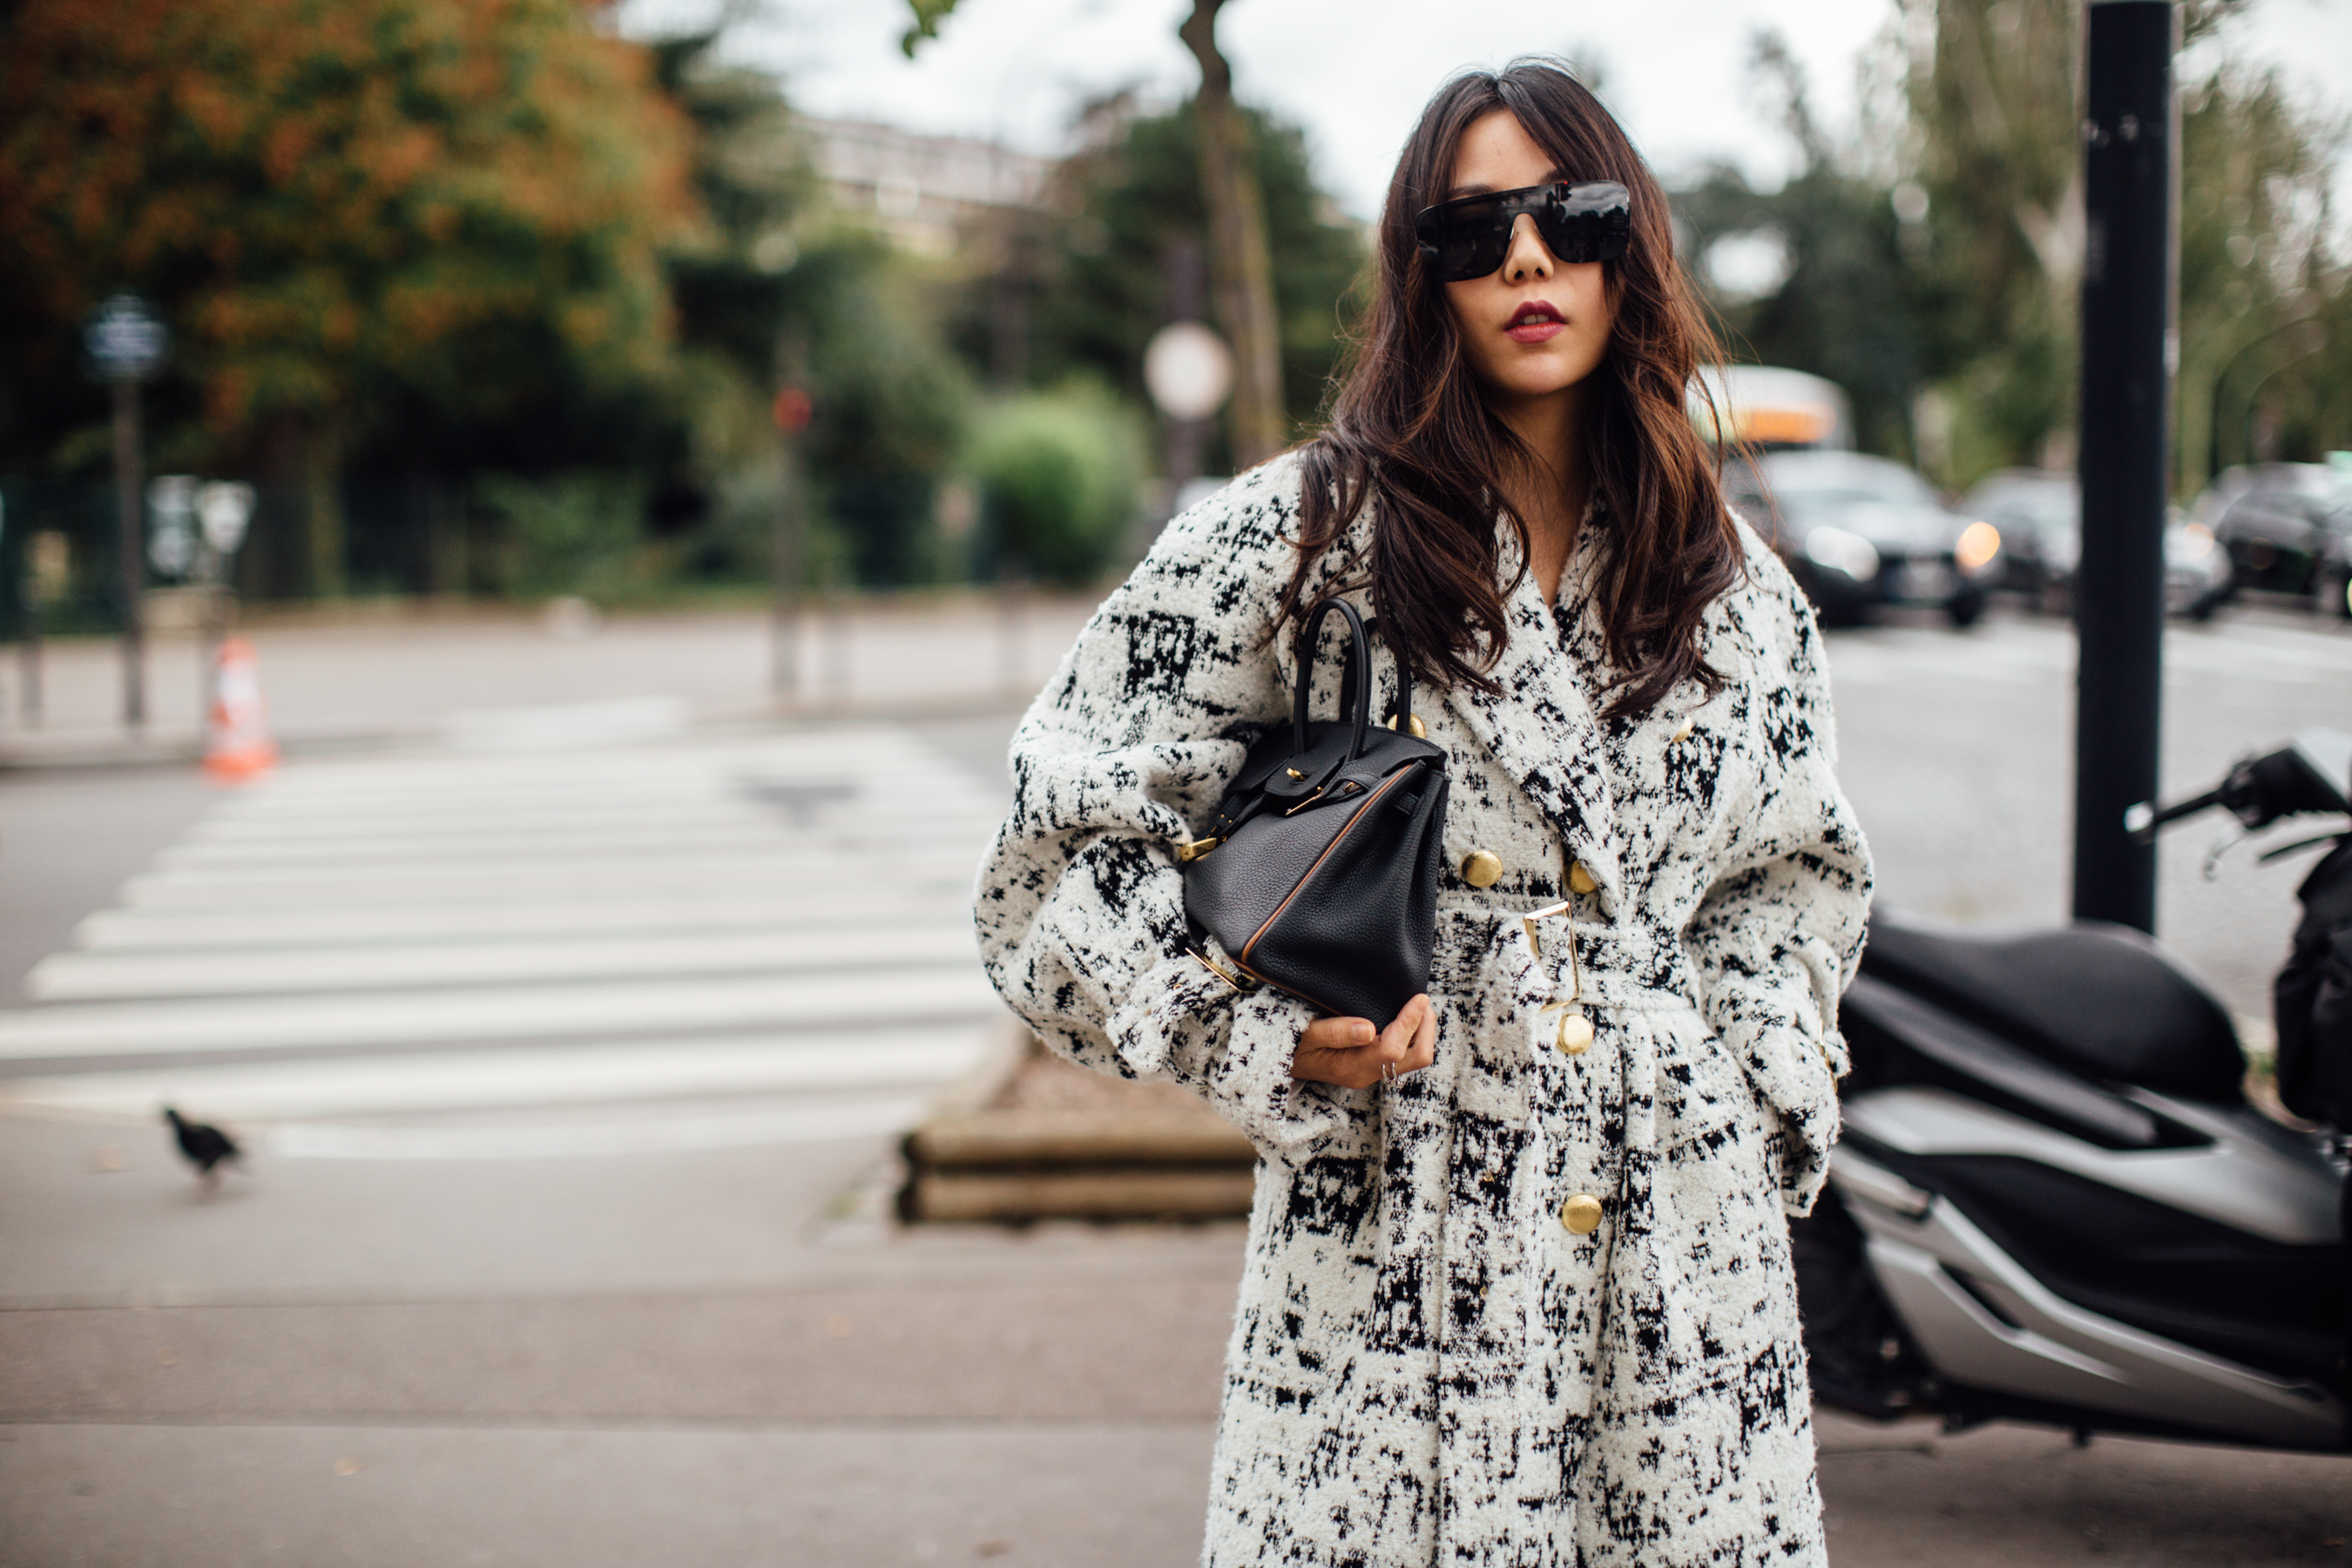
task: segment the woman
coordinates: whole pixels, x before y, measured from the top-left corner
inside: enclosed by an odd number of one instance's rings
[[[1263,1154],[1215,1459],[1205,1562],[1223,1564],[1821,1563],[1824,1553],[1786,1215],[1811,1207],[1837,1129],[1835,1003],[1858,957],[1870,882],[1865,847],[1832,776],[1832,728],[1815,625],[1786,572],[1725,505],[1683,402],[1706,332],[1675,260],[1664,197],[1607,111],[1557,64],[1526,61],[1442,89],[1403,153],[1378,232],[1380,276],[1367,331],[1326,434],[1178,519],[1088,626],[1013,741],[1016,804],[981,878],[982,957],[1005,999],[1059,1052],[1101,1071],[1186,1083],[1245,1131]],[[1176,847],[1210,818],[1250,739],[1286,717],[1301,612],[1337,592],[1376,616],[1383,702],[1402,656],[1438,689],[1415,715],[1448,753],[1452,784],[1432,984],[1394,1019],[1327,1019],[1271,987],[1240,993],[1223,952],[1192,953]],[[1548,184],[1614,181],[1631,227],[1616,259],[1563,260],[1539,226]],[[1485,194],[1503,199],[1430,214],[1434,255],[1418,245],[1423,209]],[[1319,712],[1334,712],[1337,660],[1325,660]]]

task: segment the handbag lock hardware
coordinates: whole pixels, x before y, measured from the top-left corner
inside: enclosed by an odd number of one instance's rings
[[[1173,847],[1177,859],[1181,863],[1190,863],[1204,857],[1222,844],[1224,840],[1220,837],[1213,837],[1205,839],[1182,841]]]
[[[1260,984],[1254,979],[1244,979],[1228,972],[1208,957],[1204,952],[1197,948],[1187,948],[1188,953],[1211,973],[1243,995],[1254,994],[1260,987]]]

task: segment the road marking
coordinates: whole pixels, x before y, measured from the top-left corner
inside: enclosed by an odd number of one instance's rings
[[[26,981],[28,994],[41,1002],[225,995],[543,982],[570,978],[590,982],[756,972],[777,974],[825,969],[919,964],[951,965],[972,959],[976,944],[969,915],[944,911],[928,922],[838,922],[822,931],[593,938],[502,943],[473,942],[172,955],[73,953],[54,955],[36,966]]]
[[[124,902],[139,908],[241,908],[330,902],[337,905],[539,900],[555,897],[618,900],[702,890],[747,890],[799,885],[819,889],[877,878],[903,885],[970,886],[980,862],[977,847],[971,853],[951,856],[829,853],[743,853],[727,857],[663,858],[633,865],[601,862],[526,868],[413,863],[360,868],[292,867],[257,871],[215,870],[150,873],[130,879],[121,892]]]
[[[275,1158],[388,1162],[593,1158],[718,1150],[856,1139],[903,1131],[920,1119],[926,1102],[919,1096],[689,1117],[660,1116],[591,1124],[456,1128],[361,1127],[295,1122],[275,1125],[261,1139],[262,1151]]]
[[[208,998],[190,1001],[55,1003],[0,1015],[0,1059],[15,1060],[265,1049],[341,1050],[365,1047],[551,1037],[609,1037],[630,1033],[837,1027],[886,1018],[967,1022],[985,1019],[1002,1009],[975,959],[967,954],[958,962],[923,969],[881,966],[856,972],[786,976],[730,976],[424,992],[359,992],[322,996]]]
[[[608,902],[571,900],[495,903],[297,907],[247,910],[131,909],[101,911],[86,918],[75,933],[79,948],[102,952],[299,949],[374,943],[411,943],[585,935],[790,931],[815,926],[842,928],[970,919],[969,885],[957,882],[927,891],[892,888],[803,886],[795,889],[635,898]]]
[[[200,1120],[244,1121],[691,1100],[711,1096],[917,1088],[942,1085],[976,1066],[987,1053],[991,1025],[721,1041],[660,1039],[549,1048],[505,1048],[262,1063],[207,1064],[107,1070],[0,1081],[0,1110],[34,1109],[146,1121],[166,1102]]]

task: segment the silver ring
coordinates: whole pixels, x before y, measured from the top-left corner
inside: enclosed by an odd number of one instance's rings
[[[1381,1067],[1381,1073],[1384,1081],[1393,1082],[1395,1074],[1395,1064],[1391,1062],[1384,1062]]]

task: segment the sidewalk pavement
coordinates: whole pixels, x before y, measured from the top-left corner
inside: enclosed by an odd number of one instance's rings
[[[782,694],[770,685],[777,647],[767,614],[748,610],[599,615],[561,604],[545,613],[431,608],[325,623],[305,617],[248,626],[274,734],[289,753],[436,741],[484,749],[541,742],[646,738],[699,724],[837,716],[935,718],[1024,708],[1093,610],[1095,599],[1033,595],[1008,610],[991,596],[961,592],[812,609],[798,627],[796,689]],[[198,641],[185,631],[151,637],[145,664],[149,722],[135,733],[121,724],[121,657],[116,638],[52,638],[42,647],[40,716],[28,723],[21,649],[0,656],[0,769],[187,760],[202,749]]]

